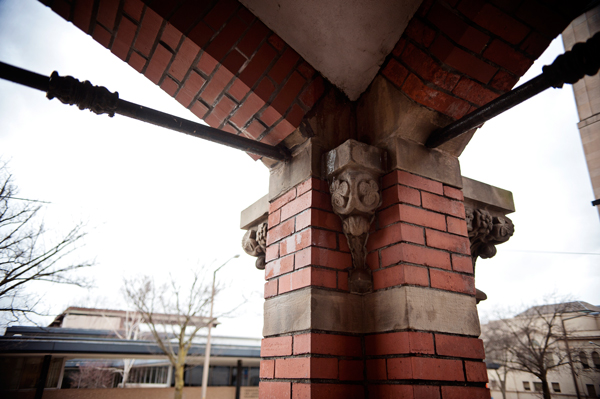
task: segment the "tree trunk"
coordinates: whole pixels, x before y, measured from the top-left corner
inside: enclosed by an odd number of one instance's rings
[[[182,399],[183,394],[184,380],[184,376],[185,362],[187,353],[181,345],[178,350],[177,363],[175,366],[175,392],[174,399]]]
[[[544,375],[544,377],[545,378],[541,379],[543,394],[543,398],[546,399],[551,399],[551,394],[548,385],[547,380]]]

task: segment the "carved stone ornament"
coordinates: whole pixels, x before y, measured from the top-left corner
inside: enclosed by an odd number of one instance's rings
[[[381,198],[379,180],[384,171],[385,159],[385,151],[353,140],[349,140],[340,146],[326,154],[326,174],[330,184],[333,211],[342,219],[344,232],[351,252],[353,266],[349,273],[350,291],[356,293],[364,293],[372,291],[372,278],[371,273],[366,263],[366,245],[375,211],[381,204]]]
[[[243,237],[242,242],[242,247],[247,254],[258,258],[255,264],[257,269],[261,270],[265,270],[265,264],[266,244],[267,230],[268,226],[266,222],[260,224],[256,227],[248,230]]]
[[[71,76],[61,77],[55,70],[51,75],[49,82],[49,88],[46,95],[48,99],[58,98],[62,103],[70,105],[77,105],[80,110],[89,109],[98,115],[106,113],[111,117],[113,117],[118,105],[119,96],[118,92],[112,93],[105,87],[98,86],[94,86],[88,81],[81,82],[77,79]]]
[[[470,241],[471,255],[474,267],[478,257],[486,259],[495,256],[497,251],[495,246],[508,241],[514,232],[514,226],[512,221],[506,216],[494,216],[488,210],[466,207],[466,214],[467,228]]]

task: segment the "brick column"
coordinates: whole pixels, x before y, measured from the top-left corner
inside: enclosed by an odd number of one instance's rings
[[[360,294],[349,292],[348,273],[354,265],[339,216],[333,213],[328,183],[313,176],[284,192],[271,201],[269,209],[265,277],[265,321],[262,348],[260,398],[325,398],[401,398],[478,399],[489,398],[483,348],[475,302],[475,287],[462,191],[453,185],[405,171],[396,166],[381,179],[382,203],[371,226],[367,262],[372,273],[373,287],[371,292]]]

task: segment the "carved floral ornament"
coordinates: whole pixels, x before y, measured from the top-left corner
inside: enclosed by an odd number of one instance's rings
[[[372,280],[371,273],[366,264],[366,244],[368,239],[370,227],[374,217],[375,211],[381,204],[381,198],[379,180],[384,171],[385,153],[380,149],[353,140],[349,140],[340,146],[326,154],[326,174],[330,184],[333,211],[342,219],[343,231],[347,239],[353,262],[353,266],[349,273],[350,291],[356,293],[364,293],[372,291]]]
[[[478,256],[485,259],[495,256],[497,251],[495,246],[508,241],[514,232],[514,226],[512,221],[506,216],[494,216],[488,210],[465,207],[466,215],[467,227],[470,243],[472,260],[474,266]]]
[[[243,237],[242,242],[242,247],[247,254],[251,256],[258,257],[255,264],[257,269],[264,270],[265,268],[266,241],[268,225],[266,222],[258,224],[259,225],[248,230]]]

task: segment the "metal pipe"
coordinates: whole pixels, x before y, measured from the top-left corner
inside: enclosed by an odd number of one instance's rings
[[[272,159],[283,161],[290,159],[291,155],[288,149],[283,146],[273,146],[182,118],[120,99],[117,92],[112,93],[104,87],[94,86],[88,81],[82,82],[70,76],[62,77],[55,71],[49,78],[42,75],[0,62],[0,78],[46,92],[49,99],[57,98],[65,104],[76,105],[82,110],[89,109],[98,115],[106,113],[111,117],[118,114],[203,139]]]
[[[600,31],[584,43],[578,43],[569,51],[557,57],[551,65],[542,67],[544,72],[531,80],[509,92],[504,94],[460,119],[446,126],[431,133],[425,144],[429,148],[435,148],[454,138],[459,136],[474,128],[479,127],[485,122],[551,87],[560,88],[566,83],[573,84],[586,75],[591,76],[595,75],[600,68]]]

